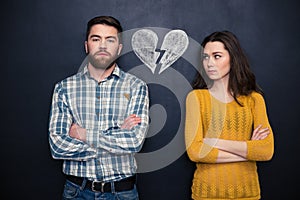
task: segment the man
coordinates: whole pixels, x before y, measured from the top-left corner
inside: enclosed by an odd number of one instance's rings
[[[136,162],[133,155],[141,149],[148,127],[149,102],[147,84],[136,77],[121,70],[115,62],[122,49],[121,36],[122,28],[118,20],[110,16],[100,16],[92,19],[88,22],[87,27],[85,46],[88,61],[85,68],[76,74],[65,79],[56,84],[53,94],[49,126],[49,141],[52,155],[54,159],[64,159],[63,171],[66,175],[66,181],[62,199],[116,199],[139,199],[136,187]]]

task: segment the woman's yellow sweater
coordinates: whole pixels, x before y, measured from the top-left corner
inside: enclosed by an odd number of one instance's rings
[[[203,199],[208,200],[226,200],[230,199],[253,200],[260,199],[260,189],[257,171],[256,161],[266,161],[271,159],[273,155],[274,149],[273,133],[269,123],[264,99],[259,93],[253,92],[248,96],[240,96],[237,100],[244,106],[242,107],[234,101],[227,103],[223,103],[211,96],[207,89],[198,89],[190,92],[186,99],[186,111],[185,140],[187,148],[187,152],[190,159],[195,162],[197,167],[194,175],[192,187],[192,198],[198,200]],[[247,161],[226,163],[216,163],[219,150],[203,143],[204,137],[217,138],[229,140],[246,141],[247,145]],[[262,123],[262,128],[269,127],[270,133],[264,140],[251,140],[251,136],[254,128]]]

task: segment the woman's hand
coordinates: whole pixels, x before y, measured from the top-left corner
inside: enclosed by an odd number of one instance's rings
[[[270,133],[269,128],[262,128],[262,125],[260,125],[256,128],[255,128],[252,134],[251,140],[261,140],[266,138],[269,134]]]

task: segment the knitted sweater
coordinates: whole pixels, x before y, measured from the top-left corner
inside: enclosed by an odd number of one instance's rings
[[[196,169],[194,175],[192,187],[192,199],[219,200],[237,199],[246,200],[255,200],[260,199],[260,188],[257,170],[256,161],[266,161],[271,159],[273,155],[274,149],[273,133],[269,123],[264,99],[259,93],[253,92],[248,96],[242,96],[238,97],[239,102],[243,104],[243,108],[234,101],[227,103],[223,103],[211,96],[207,89],[198,89],[190,92],[187,97],[186,102],[186,112],[185,141],[189,158],[196,163]],[[217,138],[228,140],[246,141],[247,145],[247,161],[240,162],[220,163],[216,163],[218,155],[218,149],[203,143],[204,137]],[[251,136],[254,128],[260,124],[264,125],[261,128],[269,127],[270,133],[264,140],[251,140]]]

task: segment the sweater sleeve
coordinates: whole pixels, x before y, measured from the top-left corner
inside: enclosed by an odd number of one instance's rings
[[[251,140],[247,141],[247,158],[248,160],[259,161],[266,161],[271,159],[273,155],[274,151],[274,141],[273,132],[268,119],[266,107],[264,99],[262,95],[258,93],[253,93],[252,95],[253,103],[252,107],[253,121],[253,128],[255,128],[259,125],[261,124],[263,129],[264,128],[268,127],[270,131],[270,133],[265,139],[261,140]]]
[[[217,159],[218,153],[218,149],[212,147],[208,145],[203,143],[203,127],[201,117],[201,103],[197,95],[196,91],[192,90],[187,96],[186,101],[186,108],[185,131],[185,142],[187,150],[187,153],[190,159],[195,162],[211,163],[215,163]]]

